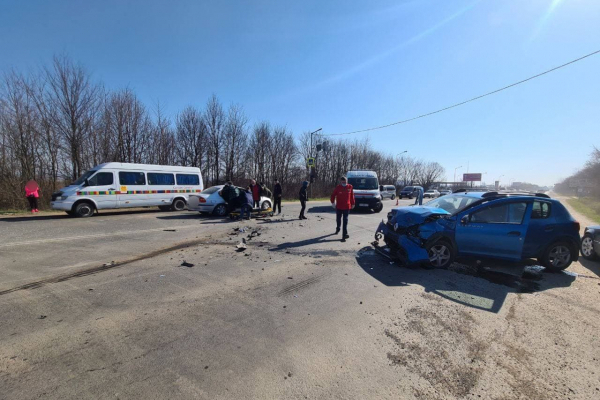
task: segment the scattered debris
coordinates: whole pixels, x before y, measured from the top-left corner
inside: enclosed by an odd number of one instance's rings
[[[241,252],[246,250],[247,248],[246,241],[243,237],[242,240],[242,241],[237,244],[236,247],[238,252]]]
[[[184,260],[181,264],[181,266],[191,268],[192,266],[193,268],[195,264],[193,264],[189,263]]]
[[[293,277],[287,277],[287,279],[293,279]]]
[[[103,264],[104,267],[114,266],[115,265],[115,261],[110,261],[112,262]]]
[[[160,275],[160,277],[165,277],[165,275]]]
[[[165,229],[162,231],[169,232],[176,232],[176,229]]]
[[[45,315],[41,315],[37,318],[40,319],[44,319],[48,317]]]

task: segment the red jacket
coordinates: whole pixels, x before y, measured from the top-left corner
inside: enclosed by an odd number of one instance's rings
[[[336,208],[340,210],[350,210],[355,203],[355,199],[352,185],[348,184],[345,187],[340,184],[335,188],[331,197],[331,201],[333,204],[337,197]]]
[[[26,187],[25,189],[26,197],[32,197],[39,198],[39,188],[34,190],[31,190]]]

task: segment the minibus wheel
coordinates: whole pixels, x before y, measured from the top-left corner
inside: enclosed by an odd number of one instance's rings
[[[93,204],[89,202],[85,201],[79,203],[75,206],[74,213],[77,217],[86,218],[92,216],[94,212],[95,208]]]
[[[180,198],[176,199],[175,199],[172,204],[172,210],[175,211],[182,211],[185,209],[186,203],[184,199]]]

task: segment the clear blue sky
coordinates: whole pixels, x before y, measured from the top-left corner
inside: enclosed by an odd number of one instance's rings
[[[295,134],[322,127],[325,133],[345,132],[393,122],[440,108],[517,81],[600,48],[600,0],[438,0],[352,1],[348,0],[258,1],[68,1],[0,0],[0,72],[10,69],[28,70],[49,62],[54,53],[66,53],[83,64],[109,88],[131,87],[148,106],[159,100],[171,116],[188,104],[202,106],[213,92],[227,105],[232,102],[242,104],[254,123],[263,119],[288,126]],[[424,119],[378,131],[352,136],[359,138],[369,137],[374,147],[394,154],[406,150],[411,156],[441,162],[451,180],[456,166],[464,166],[457,172],[488,172],[484,180],[523,181],[549,185],[577,170],[587,158],[593,145],[600,146],[600,54],[574,65],[483,100]]]

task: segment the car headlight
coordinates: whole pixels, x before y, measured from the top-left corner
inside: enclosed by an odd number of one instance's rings
[[[68,198],[68,196],[61,196],[58,198],[62,201],[67,200]]]

